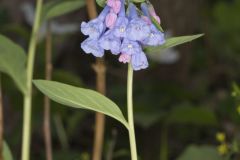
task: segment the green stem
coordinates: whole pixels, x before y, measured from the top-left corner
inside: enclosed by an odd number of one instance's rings
[[[135,133],[134,124],[133,107],[133,93],[132,95],[133,89],[133,70],[131,64],[129,64],[128,68],[128,72],[127,89],[127,98],[128,114],[129,131],[130,148],[131,150],[131,159],[133,160],[137,160],[137,151],[136,142]]]
[[[161,137],[161,141],[160,154],[160,160],[168,160],[168,130],[167,126],[164,125],[162,129]]]
[[[26,82],[27,86],[27,90],[24,96],[24,107],[23,126],[23,131],[22,154],[22,160],[29,160],[30,154],[30,147],[31,119],[31,115],[32,109],[31,105],[32,101],[32,86],[33,72],[35,55],[37,42],[37,36],[40,25],[41,13],[42,8],[43,0],[37,0],[37,5],[36,9],[34,25],[33,24],[33,29],[29,46],[28,54],[27,71],[27,80]]]
[[[61,143],[63,151],[64,150],[68,150],[69,148],[69,146],[67,134],[65,129],[63,123],[61,116],[58,112],[57,114],[54,115],[54,122],[56,127],[56,131],[59,138],[60,143]]]
[[[3,118],[4,120],[3,115],[3,100],[2,89],[1,74],[0,72],[0,160],[3,160],[4,156],[3,158],[3,137],[4,127]]]

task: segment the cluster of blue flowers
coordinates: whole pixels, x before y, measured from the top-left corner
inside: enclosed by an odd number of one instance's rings
[[[152,6],[145,3],[141,3],[141,7],[143,14],[141,16],[138,14],[136,6],[132,3],[129,4],[128,11],[126,15],[125,8],[125,0],[108,0],[107,4],[103,10],[97,18],[90,21],[88,23],[84,22],[81,25],[81,32],[85,35],[90,36],[83,43],[82,41],[81,48],[88,54],[92,54],[97,57],[102,57],[104,54],[104,50],[109,50],[115,55],[119,55],[119,61],[123,63],[131,63],[133,68],[135,71],[148,68],[148,61],[143,49],[144,46],[156,46],[164,44],[165,42],[164,34],[158,30],[151,20],[151,16],[154,17],[160,24],[160,18],[156,14]]]

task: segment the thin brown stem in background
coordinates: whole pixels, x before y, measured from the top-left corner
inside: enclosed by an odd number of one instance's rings
[[[2,94],[1,79],[1,73],[0,76],[0,160],[4,160],[3,155],[3,133],[4,129],[3,120],[3,98]]]
[[[96,113],[95,124],[95,136],[94,141],[93,156],[92,160],[101,160],[102,158],[102,148],[104,139],[105,121],[105,115],[104,115],[100,113]],[[97,58],[96,63],[93,67],[96,73],[96,85],[97,91],[103,94],[104,96],[106,93],[106,69],[103,57],[102,59]],[[97,13],[95,0],[86,0],[88,13],[90,19],[93,19],[97,17]]]
[[[46,159],[48,160],[52,160],[52,150],[51,133],[50,116],[50,100],[46,95],[44,98],[44,120],[43,124],[44,136],[45,145],[46,153]],[[52,35],[50,25],[48,22],[47,31],[48,29],[46,40],[46,46],[45,69],[45,79],[47,80],[51,80],[52,74]]]
[[[101,160],[102,158],[102,148],[104,139],[105,121],[105,115],[100,113],[96,113],[95,124],[95,132],[94,145],[93,156],[93,160]],[[93,67],[96,73],[97,78],[96,82],[97,87],[97,91],[98,91],[104,95],[106,92],[105,80],[106,78],[106,68],[103,59],[97,59],[96,63]]]

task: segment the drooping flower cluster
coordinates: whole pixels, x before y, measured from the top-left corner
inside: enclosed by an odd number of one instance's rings
[[[165,43],[164,34],[156,28],[156,27],[151,21],[151,17],[155,18],[158,23],[160,23],[160,19],[155,12],[153,6],[145,3],[141,4],[143,15],[139,16],[136,6],[132,3],[129,4],[128,12],[126,15],[125,8],[125,0],[108,0],[107,4],[103,10],[97,18],[90,21],[88,23],[84,22],[81,25],[81,30],[83,34],[89,36],[83,43],[82,41],[81,48],[88,54],[92,54],[97,57],[102,57],[104,54],[104,50],[109,50],[115,55],[119,55],[119,61],[123,63],[131,63],[134,70],[139,70],[148,68],[148,61],[146,56],[143,50],[143,46],[156,46],[161,45]]]

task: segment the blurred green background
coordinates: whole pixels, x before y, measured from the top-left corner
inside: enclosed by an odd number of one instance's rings
[[[150,67],[145,71],[135,72],[134,83],[134,102],[137,143],[141,160],[205,160],[240,159],[238,146],[240,139],[240,107],[239,88],[234,83],[238,84],[240,80],[240,0],[151,0],[162,20],[162,25],[168,37],[201,33],[205,33],[204,37],[189,44],[162,52],[149,54]],[[91,66],[95,61],[95,57],[85,54],[80,48],[80,44],[85,38],[79,31],[80,23],[89,19],[84,5],[81,9],[52,20],[51,25],[53,33],[53,61],[54,67],[53,80],[62,82],[81,87],[95,89],[95,74]],[[51,122],[54,153],[54,160],[89,160],[92,150],[94,130],[94,113],[62,107],[61,105],[52,102],[52,117]],[[27,50],[32,25],[35,3],[31,0],[0,0],[0,33],[9,37]],[[20,159],[21,138],[22,130],[22,98],[10,77],[4,76],[3,80],[5,137],[13,153],[15,159]],[[104,160],[124,160],[129,159],[129,147],[127,130],[114,120],[107,117],[104,151]],[[106,54],[107,72],[107,96],[116,102],[126,114],[126,78],[127,66],[118,63],[117,58],[110,54]],[[34,89],[34,94],[32,134],[32,160],[43,160],[45,155],[42,126],[43,106],[43,95]],[[35,66],[35,79],[44,79],[44,71],[46,24],[41,28],[40,37]],[[226,138],[222,141],[215,137],[219,132],[223,132]]]

